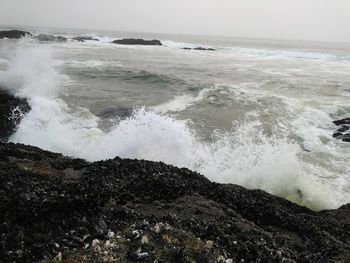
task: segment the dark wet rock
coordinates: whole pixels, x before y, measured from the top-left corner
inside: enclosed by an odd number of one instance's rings
[[[188,50],[193,50],[208,51],[216,51],[215,49],[211,48],[197,47],[195,48],[185,47],[181,49]]]
[[[350,118],[343,118],[345,119],[341,119],[339,120],[333,121],[334,124],[338,126],[343,125],[350,125]]]
[[[31,36],[31,33],[25,31],[15,30],[11,30],[9,31],[0,31],[0,39],[6,38],[11,39],[18,39],[27,36]]]
[[[195,47],[197,48],[193,48],[193,50],[197,50],[210,51],[215,51],[215,49],[211,48]]]
[[[288,262],[350,262],[350,205],[345,205],[336,210],[315,212],[260,190],[249,190],[236,185],[212,183],[203,176],[187,169],[181,169],[159,162],[116,158],[92,163],[83,160],[70,158],[34,147],[9,143],[0,143],[0,262],[34,262],[53,259],[72,260],[69,262],[126,262],[134,261],[161,262],[224,262],[228,260],[235,262]],[[66,170],[80,175],[67,179]]]
[[[333,134],[332,137],[335,138],[341,138],[343,134],[341,132],[337,132]]]
[[[339,120],[333,121],[334,124],[338,126],[342,126],[333,134],[333,138],[340,139],[344,142],[350,142],[350,118],[345,118]]]
[[[71,39],[81,42],[90,41],[98,41],[100,40],[93,37],[87,36],[81,36],[79,37],[75,37]]]
[[[57,36],[44,34],[41,34],[36,37],[39,41],[58,42],[66,42],[67,40],[67,38],[61,36]]]
[[[349,133],[347,134],[342,135],[341,140],[342,138],[342,141],[346,142],[350,142],[350,134]]]
[[[30,107],[25,99],[17,98],[11,95],[6,91],[0,88],[0,141],[7,141],[9,137],[15,130],[21,119],[26,112],[30,110]]]
[[[161,41],[154,39],[155,40],[150,40],[138,39],[131,38],[127,39],[120,39],[112,41],[112,43],[126,45],[149,45],[158,46],[162,46],[162,45]]]
[[[337,130],[337,132],[342,132],[340,133],[348,131],[350,128],[349,126],[343,125],[342,127]]]

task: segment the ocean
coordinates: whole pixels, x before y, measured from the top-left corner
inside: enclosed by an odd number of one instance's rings
[[[69,37],[85,35],[96,37],[99,41],[76,42],[72,40],[62,43],[50,42],[44,43],[30,37],[17,40],[0,40],[0,85],[21,97],[27,98],[32,110],[24,116],[15,133],[9,141],[33,145],[48,150],[91,161],[108,159],[116,156],[160,161],[180,167],[185,167],[203,174],[212,181],[223,183],[233,183],[252,189],[260,189],[316,210],[336,208],[350,201],[350,144],[331,137],[337,128],[331,121],[350,116],[350,44],[305,42],[194,36],[79,30],[24,28],[33,33],[48,33]],[[131,37],[162,40],[163,46],[133,46],[112,44],[113,39]],[[215,49],[215,51],[184,50],[184,48],[202,47]]]

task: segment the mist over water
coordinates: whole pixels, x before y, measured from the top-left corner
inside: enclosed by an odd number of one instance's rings
[[[36,40],[26,39],[16,41],[8,40],[0,42],[0,84],[17,95],[28,99],[32,109],[23,119],[10,141],[34,145],[49,150],[92,161],[113,158],[117,156],[160,161],[200,172],[213,181],[238,184],[250,188],[258,188],[314,209],[335,208],[350,201],[350,171],[347,164],[350,157],[350,149],[348,144],[334,140],[331,136],[336,127],[331,122],[336,118],[350,116],[350,82],[350,56],[344,51],[321,50],[317,47],[314,52],[291,46],[282,50],[271,45],[267,48],[206,44],[215,48],[216,52],[184,50],[180,48],[198,46],[195,41],[189,43],[163,39],[166,47],[133,47],[110,44],[110,38],[102,37],[100,42],[39,44]]]

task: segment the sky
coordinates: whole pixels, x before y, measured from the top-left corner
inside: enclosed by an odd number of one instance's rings
[[[344,42],[350,42],[350,0],[0,0],[0,25],[18,25],[69,28],[100,29],[107,30],[164,33],[209,35],[298,40]]]

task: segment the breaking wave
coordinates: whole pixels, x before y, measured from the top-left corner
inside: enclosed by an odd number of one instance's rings
[[[13,142],[23,143],[37,146],[41,148],[92,161],[110,158],[117,156],[160,161],[200,172],[213,181],[224,183],[234,183],[250,188],[258,188],[314,209],[335,208],[350,198],[341,190],[343,183],[328,185],[326,179],[321,179],[323,170],[303,161],[302,157],[304,153],[298,144],[285,138],[263,135],[260,121],[245,121],[233,124],[231,131],[215,132],[210,140],[203,140],[188,123],[163,114],[169,105],[161,106],[156,109],[137,108],[131,116],[118,122],[108,131],[101,130],[98,125],[98,118],[84,108],[72,108],[57,97],[64,76],[55,69],[53,56],[54,50],[48,46],[19,49],[14,53],[6,71],[0,72],[0,84],[19,96],[27,98],[33,110],[25,115],[16,133],[9,139]],[[171,110],[177,110],[178,99],[170,105]],[[188,104],[201,98],[200,97],[189,99]]]

